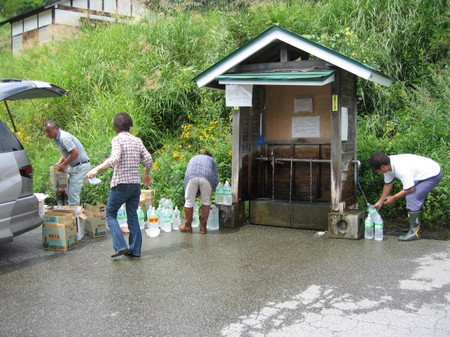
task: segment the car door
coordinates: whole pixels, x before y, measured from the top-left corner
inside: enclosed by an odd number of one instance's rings
[[[13,237],[32,229],[40,225],[42,221],[38,212],[38,200],[34,195],[32,190],[33,182],[32,177],[33,169],[25,150],[17,138],[1,120],[0,122],[0,239],[0,243],[12,241]],[[15,129],[14,121],[7,101],[11,100],[30,99],[61,96],[69,91],[45,82],[13,80],[0,80],[0,100],[3,100],[14,128]]]

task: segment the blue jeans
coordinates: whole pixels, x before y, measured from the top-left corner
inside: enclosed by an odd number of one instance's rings
[[[140,184],[119,184],[111,189],[109,195],[106,210],[106,218],[109,230],[112,238],[113,248],[116,252],[128,248],[117,219],[117,213],[122,204],[126,202],[126,209],[128,226],[130,231],[129,236],[129,251],[134,255],[139,256],[141,255],[142,235],[138,220],[137,213],[140,197]]]

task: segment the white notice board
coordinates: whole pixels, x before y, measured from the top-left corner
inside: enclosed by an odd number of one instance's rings
[[[349,127],[348,114],[348,108],[346,107],[342,107],[341,110],[341,140],[344,141],[348,141],[348,131]]]
[[[252,89],[253,85],[240,85],[230,84],[226,86],[226,106],[230,106],[234,107],[238,106],[243,107],[252,107]]]
[[[320,138],[320,116],[306,116],[304,117],[292,117],[292,138]]]
[[[294,103],[294,113],[305,112],[313,112],[313,101],[312,97],[302,97],[298,98],[295,98]]]

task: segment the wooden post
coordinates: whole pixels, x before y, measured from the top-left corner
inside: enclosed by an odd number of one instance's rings
[[[331,210],[334,212],[338,212],[342,193],[342,179],[341,175],[342,167],[342,155],[341,132],[341,115],[340,110],[341,106],[340,83],[340,72],[338,69],[335,74],[335,80],[333,83],[331,92],[332,96],[331,127]]]
[[[232,203],[234,204],[239,201],[240,194],[239,189],[239,174],[242,160],[240,148],[241,124],[240,107],[234,107],[232,114],[232,175],[231,179],[232,189]]]

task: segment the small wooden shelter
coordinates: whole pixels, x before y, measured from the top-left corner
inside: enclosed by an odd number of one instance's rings
[[[227,105],[235,107],[233,113],[232,176],[233,204],[223,220],[232,225],[242,221],[245,201],[249,200],[250,222],[256,224],[324,230],[328,227],[331,236],[353,238],[361,236],[364,215],[356,209],[356,179],[357,157],[356,126],[357,104],[356,94],[357,76],[388,87],[393,80],[382,73],[366,65],[278,26],[273,26],[193,79],[199,87],[225,90]]]
[[[28,12],[1,22],[0,25],[11,23],[11,47],[13,54],[17,54],[21,49],[70,36],[77,32],[78,28],[83,22],[107,21],[127,20],[131,18],[142,17],[147,13],[145,7],[141,1],[133,0],[60,0],[52,2]]]

